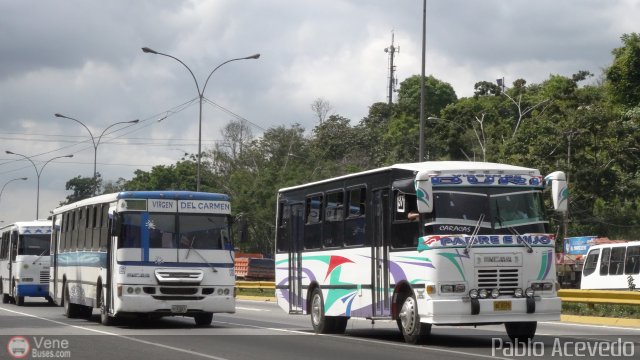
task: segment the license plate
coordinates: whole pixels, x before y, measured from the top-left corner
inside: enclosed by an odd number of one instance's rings
[[[174,313],[186,313],[187,311],[187,305],[172,305],[171,308],[171,312]]]
[[[493,306],[493,310],[496,311],[511,311],[512,309],[512,302],[510,301],[494,301]]]

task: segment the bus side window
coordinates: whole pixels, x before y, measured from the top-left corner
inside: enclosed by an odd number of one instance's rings
[[[602,252],[602,257],[600,267],[600,275],[608,275],[609,271],[609,267],[610,253],[611,249],[609,248],[604,248]]]
[[[624,271],[625,253],[626,247],[616,247],[611,250],[610,262],[609,275],[622,275]]]
[[[625,274],[629,275],[634,274],[640,274],[640,246],[630,246],[627,250],[625,265]]]
[[[583,276],[587,276],[593,274],[595,271],[600,253],[600,249],[594,249],[589,252],[583,267]]]

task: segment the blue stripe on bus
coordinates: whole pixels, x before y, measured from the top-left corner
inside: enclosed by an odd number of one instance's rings
[[[225,201],[230,201],[230,196],[225,194],[183,191],[130,191],[126,192],[120,192],[117,197],[119,199],[163,199],[186,200],[202,200]]]
[[[234,264],[232,263],[191,263],[183,262],[185,263],[171,262],[165,262],[161,263],[140,261],[118,261],[117,264],[119,265],[134,266],[142,266],[165,267],[203,267],[226,268],[233,268]]]
[[[143,258],[141,259],[147,263],[149,260],[149,229],[148,225],[149,217],[149,212],[145,212],[141,214],[141,245]]]

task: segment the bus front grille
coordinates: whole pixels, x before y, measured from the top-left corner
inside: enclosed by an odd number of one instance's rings
[[[40,274],[39,279],[41,284],[48,284],[49,282],[49,274],[50,274],[49,270],[44,270],[46,271],[41,271]]]
[[[192,284],[199,283],[203,280],[204,272],[201,270],[179,269],[156,269],[155,274],[156,278],[160,284],[166,283],[167,284],[181,284],[187,283]]]
[[[500,295],[513,295],[516,288],[520,287],[520,270],[517,268],[497,268],[489,269],[484,268],[480,269],[476,269],[476,284],[479,289],[485,289],[489,291],[498,287]]]

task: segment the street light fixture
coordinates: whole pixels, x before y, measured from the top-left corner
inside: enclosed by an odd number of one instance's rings
[[[202,122],[202,107],[204,95],[204,92],[210,78],[215,71],[222,66],[230,62],[240,60],[257,59],[261,56],[259,53],[245,57],[231,59],[223,62],[213,69],[209,74],[205,81],[204,85],[201,90],[198,82],[192,70],[180,59],[171,55],[159,52],[147,47],[142,47],[142,51],[146,53],[165,56],[174,59],[184,66],[190,73],[195,83],[197,89],[199,100],[199,118],[198,141],[197,164],[197,176],[196,191],[200,191],[201,167],[201,156]]]
[[[6,186],[10,183],[14,181],[22,180],[23,181],[29,179],[26,177],[22,177],[24,178],[18,178],[12,179],[8,181],[5,183],[0,191],[0,201],[2,197],[2,193],[3,193]]]
[[[15,155],[22,157],[27,160],[33,165],[37,175],[37,192],[36,215],[36,220],[39,219],[39,195],[40,181],[40,177],[45,166],[50,162],[56,159],[63,158],[72,158],[73,154],[55,157],[48,160],[43,164],[39,170],[36,165],[32,159],[22,154],[16,153],[8,150],[4,152],[8,154]]]
[[[119,124],[134,124],[139,122],[139,119],[128,121],[123,121],[114,123],[110,125],[103,130],[100,135],[96,141],[94,136],[90,129],[81,121],[77,119],[57,113],[53,115],[56,117],[72,120],[82,125],[89,133],[93,144],[94,150],[94,160],[93,175],[94,187],[93,192],[95,196],[97,188],[97,182],[96,178],[97,174],[97,149],[103,136],[106,132],[110,128]]]

